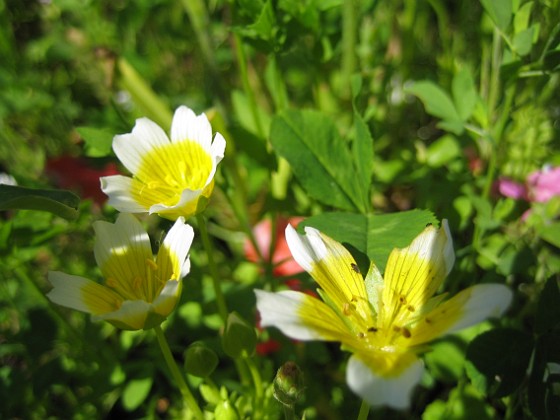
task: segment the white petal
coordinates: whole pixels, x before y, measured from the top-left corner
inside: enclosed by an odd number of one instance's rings
[[[212,138],[212,128],[205,114],[197,116],[195,114],[192,110],[185,106],[180,106],[175,112],[172,123],[171,134],[171,138],[172,142],[178,142],[187,140],[196,141],[208,152],[210,152],[210,146]]]
[[[175,307],[180,296],[181,290],[181,281],[169,280],[161,291],[160,295],[156,298],[152,304],[154,312],[166,317],[172,312]]]
[[[454,323],[446,333],[453,332],[476,324],[488,318],[501,316],[507,309],[511,303],[513,297],[513,293],[507,286],[499,284],[480,284],[470,288],[470,296],[468,300],[463,307],[463,316]],[[466,289],[463,293],[469,291]]]
[[[301,319],[298,315],[299,310],[305,299],[310,297],[302,292],[288,291],[284,291],[276,293],[268,292],[260,290],[255,290],[257,301],[257,308],[260,314],[262,327],[274,326],[280,329],[285,335],[294,339],[303,340],[307,340],[322,339],[323,337],[316,331],[303,324]]]
[[[220,163],[224,156],[226,144],[225,140],[220,133],[216,133],[215,137],[210,149],[210,153],[212,160],[212,168],[206,181],[205,185],[207,185],[211,182],[215,175],[217,169],[217,165]]]
[[[109,197],[108,204],[121,212],[130,213],[144,213],[148,211],[148,209],[137,202],[133,197],[131,192],[132,190],[132,178],[120,175],[112,175],[114,176],[101,177],[100,179],[102,191]]]
[[[133,269],[139,270],[144,268],[146,259],[151,259],[153,258],[149,237],[142,225],[135,217],[127,213],[120,213],[115,224],[103,221],[97,221],[93,223],[96,236],[94,251],[95,256],[98,266],[103,269],[105,263],[112,255],[120,255],[129,252],[131,256],[134,256],[138,263]],[[131,273],[122,273],[122,279],[130,278]]]
[[[113,144],[113,149],[115,153],[124,166],[133,174],[137,173],[144,156],[155,148],[167,145],[170,143],[168,138],[164,131],[154,122],[146,118],[141,118],[136,121],[135,126],[130,134],[118,135],[114,137]]]
[[[450,272],[455,261],[455,257],[452,240],[447,220],[443,219],[440,230],[432,226],[428,226],[423,232],[416,237],[408,248],[408,254],[417,254],[420,259],[432,261],[437,261],[442,257],[445,265],[446,275]]]
[[[187,207],[189,203],[194,203],[199,197],[202,193],[202,189],[196,190],[184,189],[179,200],[176,205],[170,206],[162,204],[155,204],[150,207],[149,211],[150,215],[155,213],[160,215],[172,213],[176,213],[180,214],[182,208]],[[196,204],[193,213],[196,208]]]
[[[54,288],[46,295],[52,302],[66,307],[91,314],[109,312],[113,311],[120,303],[122,299],[112,290],[104,286],[92,281],[79,276],[70,275],[60,272],[48,272],[48,280]]]
[[[167,234],[163,242],[163,246],[167,247],[172,253],[176,255],[182,267],[187,257],[194,238],[194,231],[192,227],[185,223],[184,217],[179,217]]]
[[[287,243],[294,259],[302,268],[308,272],[311,272],[314,261],[316,261],[317,257],[309,241],[308,237],[298,234],[294,228],[288,223],[285,233]],[[313,233],[315,229],[307,227],[306,229],[306,233]],[[324,252],[326,252],[326,247],[323,246]]]
[[[398,376],[385,377],[377,375],[364,363],[357,356],[353,355],[349,360],[346,370],[346,380],[349,388],[372,406],[380,406],[384,405],[397,409],[405,409],[409,407],[411,395],[414,387],[419,383],[424,369],[423,364],[420,360],[415,361],[411,366],[407,368]]]

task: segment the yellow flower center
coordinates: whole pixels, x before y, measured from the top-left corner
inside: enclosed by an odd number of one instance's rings
[[[148,153],[144,155],[138,171],[134,174],[132,194],[136,201],[148,208],[155,204],[163,204],[167,206],[175,206],[179,201],[182,193],[185,189],[196,190],[203,189],[212,169],[212,158],[196,141],[185,140],[180,142],[170,143],[166,146],[155,148]]]

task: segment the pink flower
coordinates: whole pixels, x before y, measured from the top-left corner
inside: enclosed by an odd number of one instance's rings
[[[274,265],[273,272],[274,276],[282,277],[294,275],[304,271],[294,260],[287,244],[284,232],[288,224],[297,225],[303,218],[299,217],[295,217],[287,219],[279,217],[276,224],[275,244],[274,244],[272,258],[270,253],[272,238],[272,225],[271,221],[267,219],[262,221],[255,226],[253,231],[260,253],[265,261],[259,260],[259,254],[255,249],[252,243],[247,239],[244,245],[245,256],[249,261],[262,264],[270,261]]]
[[[497,183],[498,189],[501,195],[518,200],[519,199],[525,199],[526,201],[527,193],[526,188],[524,184],[518,183],[510,179],[506,178],[500,178]]]
[[[540,202],[545,202],[556,196],[560,196],[560,167],[552,168],[546,166],[543,170],[532,172],[527,178],[527,184],[529,192],[529,201]]]
[[[556,196],[560,196],[560,167],[550,168],[552,167],[546,167],[541,170],[535,171],[528,175],[525,184],[518,183],[508,178],[500,178],[497,184],[499,192],[504,196],[516,199],[522,199],[528,202],[545,202]]]

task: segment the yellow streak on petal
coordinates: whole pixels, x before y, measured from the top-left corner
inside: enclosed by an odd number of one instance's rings
[[[155,148],[144,156],[138,170],[134,175],[132,195],[136,201],[147,208],[155,204],[163,204],[167,206],[173,206],[179,202],[182,191],[186,189],[199,190],[204,188],[209,175],[212,169],[212,157],[195,141],[186,140]]]
[[[94,315],[100,315],[112,312],[117,310],[121,307],[123,300],[117,293],[105,286],[93,282],[83,283],[80,291],[81,293],[81,298],[84,304],[90,309],[90,313]]]
[[[410,351],[377,351],[372,351],[364,352],[360,351],[356,352],[356,356],[363,362],[376,374],[385,378],[397,377],[418,360],[414,352]]]
[[[306,296],[299,308],[298,315],[304,325],[317,332],[324,340],[331,341],[339,341],[351,347],[355,348],[361,345],[357,338],[356,333],[352,331],[346,323],[339,317],[337,313],[327,305],[318,299],[311,296]]]
[[[379,318],[382,325],[388,326],[394,323],[405,325],[414,319],[414,313],[423,307],[428,300],[433,296],[445,278],[446,268],[444,257],[444,249],[447,238],[444,230],[429,226],[417,237],[409,247],[402,249],[394,249],[390,254],[384,277],[385,281]]]
[[[327,294],[339,311],[347,316],[351,316],[356,318],[355,322],[371,325],[373,321],[372,315],[367,296],[364,279],[357,269],[356,262],[352,256],[340,243],[323,234],[319,234],[326,248],[326,255],[319,259],[314,261],[310,274]]]

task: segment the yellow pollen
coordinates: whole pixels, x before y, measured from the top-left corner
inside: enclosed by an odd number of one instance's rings
[[[150,259],[146,259],[146,265],[151,269],[154,271],[155,271],[159,268],[158,267],[154,260]]]
[[[117,283],[115,279],[113,278],[107,278],[106,280],[106,284],[108,287],[115,288],[117,287]]]
[[[132,283],[132,287],[133,285],[134,290],[139,290],[140,288],[141,282],[142,284],[142,279],[140,277],[135,277]]]
[[[406,338],[410,338],[411,336],[411,332],[406,328],[402,328],[402,335]]]

